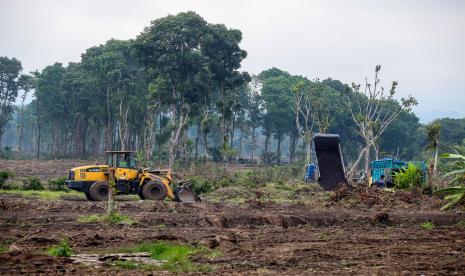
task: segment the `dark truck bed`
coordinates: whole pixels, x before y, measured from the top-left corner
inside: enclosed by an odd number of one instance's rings
[[[345,171],[343,161],[342,155],[340,147],[340,138],[338,134],[315,134],[314,139],[313,137],[315,152],[316,156],[320,175],[318,182],[326,190],[331,190],[342,184],[346,183]]]

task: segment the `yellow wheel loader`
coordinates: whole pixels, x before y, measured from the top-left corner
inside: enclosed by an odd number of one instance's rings
[[[167,197],[178,202],[191,202],[200,201],[199,196],[192,191],[188,182],[174,183],[171,171],[167,170],[153,170],[140,168],[136,167],[136,163],[131,151],[107,151],[107,165],[99,165],[99,164],[77,167],[70,170],[68,180],[65,182],[68,188],[85,193],[87,199],[93,201],[103,201],[108,199],[109,179],[110,168],[114,168],[115,184],[115,189],[117,194],[138,194],[141,199],[156,200],[163,200]]]

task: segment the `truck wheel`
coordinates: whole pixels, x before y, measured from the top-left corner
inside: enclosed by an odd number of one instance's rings
[[[93,183],[91,187],[90,186],[89,196],[88,198],[92,201],[104,201],[108,200],[108,193],[109,187],[108,182],[104,181],[99,181],[94,183]]]
[[[163,183],[150,181],[150,182],[145,183],[142,188],[142,196],[144,199],[155,200],[162,200],[166,197],[167,193],[167,189]]]

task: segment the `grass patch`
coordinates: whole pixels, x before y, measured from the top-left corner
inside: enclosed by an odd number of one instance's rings
[[[126,248],[121,248],[116,250],[117,253],[124,253],[147,252],[151,254],[151,258],[158,260],[164,260],[167,262],[158,268],[164,270],[168,270],[174,272],[209,272],[213,270],[210,266],[201,264],[195,264],[191,262],[190,257],[191,256],[196,253],[210,254],[203,248],[195,248],[190,246],[163,242],[155,242],[153,243],[145,243]],[[140,267],[135,267],[130,263],[126,263],[125,266],[134,268],[138,268]],[[216,252],[211,254],[220,254]]]
[[[24,190],[14,189],[12,190],[0,190],[0,195],[1,193],[8,194],[17,194],[21,195],[25,197],[39,198],[45,200],[54,200],[61,199],[62,196],[77,196],[83,198],[84,198],[84,194],[76,191],[57,191],[43,190],[39,191],[29,190]]]
[[[457,227],[461,228],[465,228],[465,220],[461,220],[459,221],[454,225]]]
[[[3,253],[8,251],[8,247],[6,246],[0,245],[0,253]]]
[[[152,270],[156,269],[156,266],[150,265],[145,264],[132,261],[117,261],[113,264],[117,267],[123,269],[131,270],[136,269],[148,270]]]
[[[115,212],[116,213],[101,215],[95,214],[83,216],[79,217],[77,221],[81,223],[102,223],[118,224],[122,223],[131,225],[137,223],[137,222],[134,218],[128,217],[130,216],[120,214]]]
[[[432,223],[434,222],[428,221],[426,222],[425,222],[419,225],[424,229],[429,230],[436,228],[434,227],[436,226]]]
[[[66,239],[63,239],[60,243],[59,245],[54,246],[47,250],[48,254],[52,255],[50,256],[63,257],[70,257],[73,253],[71,248]]]

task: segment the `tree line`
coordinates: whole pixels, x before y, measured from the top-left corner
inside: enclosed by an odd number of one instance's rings
[[[348,85],[331,78],[320,80],[294,75],[277,68],[268,69],[255,76],[241,70],[241,63],[248,55],[240,46],[242,32],[219,24],[209,23],[192,11],[154,20],[136,38],[128,40],[109,40],[105,44],[86,49],[79,62],[71,62],[66,66],[56,63],[30,74],[21,74],[21,63],[14,58],[0,57],[0,139],[6,128],[14,126],[15,141],[18,151],[35,152],[36,156],[91,158],[101,156],[105,150],[133,150],[138,152],[138,157],[147,161],[164,161],[171,169],[175,162],[204,161],[228,162],[247,159],[251,162],[277,163],[311,159],[311,141],[313,133],[340,133],[344,155],[354,164],[384,155],[412,158],[421,152],[422,143],[421,125],[411,110],[417,101],[410,97],[398,101],[394,99],[397,83],[393,83],[389,91],[379,85],[380,67],[376,67],[374,80],[361,86],[356,84]],[[33,94],[33,100],[25,105],[28,94]]]

